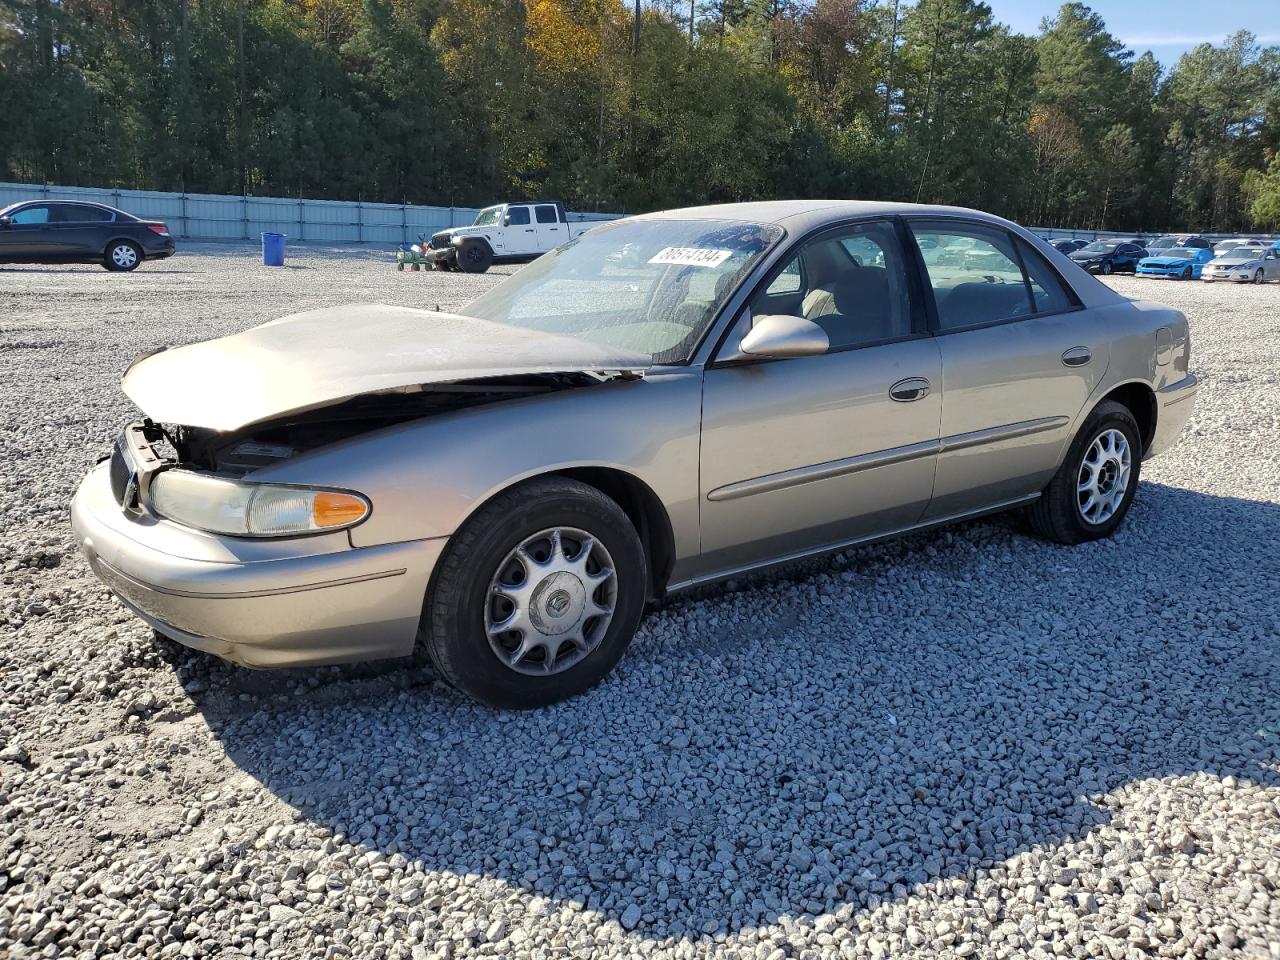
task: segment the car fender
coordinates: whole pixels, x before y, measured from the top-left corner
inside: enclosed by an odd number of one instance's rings
[[[672,368],[633,380],[619,380],[566,389],[524,399],[489,403],[384,428],[303,454],[250,475],[253,480],[348,488],[365,495],[373,505],[369,518],[349,532],[353,546],[361,547],[411,540],[448,537],[496,493],[532,477],[569,470],[600,468],[622,472],[650,489],[666,509],[674,534],[675,578],[679,578],[682,562],[696,559],[698,551],[698,465],[701,404],[701,372],[696,368]]]
[[[122,241],[126,241],[137,247],[145,260],[147,255],[144,242],[136,237],[121,233],[114,235],[103,245],[101,253],[104,258],[113,245]]]
[[[488,227],[465,227],[452,230],[450,234],[450,244],[457,249],[466,239],[480,239],[488,245],[491,251],[496,255],[499,249],[504,247],[499,229],[491,233]]]
[[[489,250],[492,256],[498,256],[497,250],[487,235],[467,235],[453,239],[453,245],[456,249],[460,249],[467,241],[477,241],[485,245]]]

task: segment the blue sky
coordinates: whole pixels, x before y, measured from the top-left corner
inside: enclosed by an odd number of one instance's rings
[[[1111,33],[1127,44],[1138,55],[1149,49],[1166,67],[1174,65],[1181,54],[1202,42],[1218,42],[1239,29],[1249,29],[1265,44],[1280,44],[1280,0],[1232,0],[1225,2],[1201,0],[1083,0],[1105,20]],[[997,19],[1020,33],[1038,33],[1041,18],[1055,14],[1061,0],[986,0]]]

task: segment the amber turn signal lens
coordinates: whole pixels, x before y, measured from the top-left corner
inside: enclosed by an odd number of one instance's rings
[[[313,497],[312,506],[312,515],[314,526],[321,529],[352,524],[362,519],[368,511],[367,503],[363,499],[349,494],[330,492],[316,492]]]

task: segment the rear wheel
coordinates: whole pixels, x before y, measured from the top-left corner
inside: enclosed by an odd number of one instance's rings
[[[553,703],[589,689],[612,670],[630,642],[643,608],[647,580],[644,552],[634,526],[615,502],[594,488],[564,477],[548,477],[524,483],[487,504],[452,538],[443,557],[423,616],[422,637],[432,661],[451,684],[474,698],[500,708],[532,708]]]
[[[106,250],[103,263],[106,269],[115,272],[127,272],[136,269],[142,261],[143,257],[141,249],[135,244],[129,241],[115,241]]]
[[[483,273],[491,266],[493,259],[493,253],[488,244],[481,240],[469,239],[463,242],[457,253],[457,266],[461,271],[471,273]]]
[[[1129,409],[1111,400],[1100,404],[1089,416],[1073,442],[1061,467],[1037,501],[1027,508],[1026,515],[1032,530],[1040,536],[1056,542],[1071,545],[1107,537],[1121,524],[1133,500],[1139,480],[1142,445],[1141,434]]]

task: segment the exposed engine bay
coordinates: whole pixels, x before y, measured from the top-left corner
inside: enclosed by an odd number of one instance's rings
[[[179,425],[151,426],[149,435],[162,455],[170,454],[164,447],[172,447],[172,459],[185,466],[235,476],[241,476],[323,446],[389,426],[460,409],[597,384],[619,377],[593,373],[536,374],[408,388],[392,392],[359,396],[331,406],[295,414],[229,432]]]

